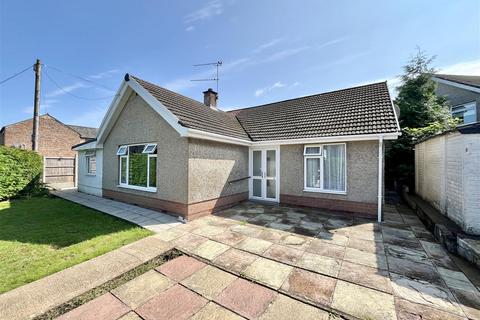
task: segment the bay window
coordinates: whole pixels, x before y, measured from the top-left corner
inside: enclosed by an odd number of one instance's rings
[[[147,191],[156,192],[156,186],[157,149],[157,144],[140,144],[136,145],[120,146],[117,151],[117,155],[119,156],[119,185],[123,187]]]
[[[338,143],[336,144],[308,145],[304,146],[304,187],[305,191],[338,193],[346,193],[346,143]]]

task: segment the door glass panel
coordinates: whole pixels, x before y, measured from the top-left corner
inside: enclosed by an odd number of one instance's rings
[[[260,197],[262,196],[261,187],[262,183],[262,179],[253,179],[253,186],[252,195],[256,197]]]
[[[261,167],[261,155],[262,155],[261,151],[253,151],[253,176],[262,176]]]
[[[267,161],[267,177],[275,177],[276,175],[276,151],[274,150],[267,150],[266,155],[267,159],[266,163]]]
[[[268,179],[266,183],[267,183],[267,198],[276,198],[276,181],[272,179]]]

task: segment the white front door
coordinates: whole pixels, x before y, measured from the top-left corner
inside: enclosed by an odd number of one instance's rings
[[[279,151],[278,147],[266,147],[264,148],[254,148],[250,149],[250,162],[249,167],[250,173],[249,190],[250,198],[260,200],[279,201],[279,183],[278,179],[279,167]]]

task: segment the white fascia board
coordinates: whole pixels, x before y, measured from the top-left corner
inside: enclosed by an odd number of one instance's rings
[[[148,92],[147,90],[131,77],[128,82],[127,80],[127,84],[149,104],[160,116],[182,136],[187,136],[188,129],[179,124],[179,119],[159,101]]]
[[[72,149],[75,151],[87,150],[98,149],[102,149],[98,147],[96,141],[91,141],[91,142],[83,144]]]
[[[212,133],[207,132],[195,129],[188,129],[187,136],[186,134],[187,137],[201,139],[214,141],[226,143],[239,145],[248,146],[252,145],[252,142],[250,141],[237,138],[230,137],[218,134]]]
[[[446,80],[444,79],[438,78],[434,76],[434,77],[431,78],[436,82],[448,85],[462,89],[475,92],[480,93],[480,88],[478,88],[471,86],[463,84],[458,83],[453,81]]]
[[[182,136],[186,136],[188,130],[179,124],[179,119],[172,113],[159,101],[154,97],[136,81],[131,76],[128,81],[123,80],[123,81],[103,120],[102,121],[97,138],[97,146],[102,147],[105,139],[127,101],[125,101],[124,96],[128,91],[129,88],[135,92],[155,111],[171,126]]]
[[[324,137],[314,138],[294,139],[284,140],[275,140],[255,142],[250,143],[252,146],[271,145],[273,144],[278,145],[304,144],[326,143],[333,142],[363,141],[374,140],[378,140],[379,136],[383,136],[383,140],[394,140],[398,138],[401,134],[399,131],[394,133],[389,133],[369,134],[361,135],[339,136]]]

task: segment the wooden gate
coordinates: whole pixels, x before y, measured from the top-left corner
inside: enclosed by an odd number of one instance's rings
[[[56,189],[72,188],[75,187],[76,176],[76,159],[73,157],[44,157],[44,165],[43,182]]]

